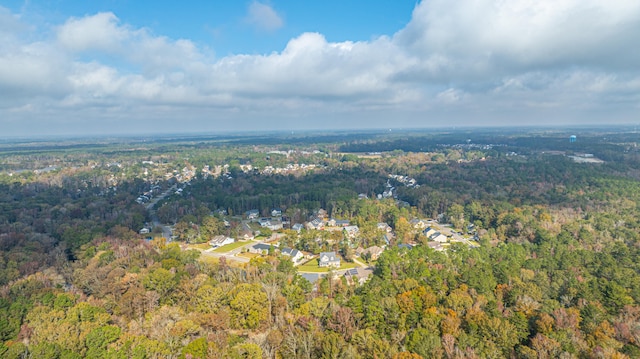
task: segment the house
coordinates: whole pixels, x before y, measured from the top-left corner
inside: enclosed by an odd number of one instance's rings
[[[283,229],[283,223],[281,220],[272,218],[266,227],[273,231]]]
[[[273,244],[262,243],[258,243],[254,245],[250,247],[249,247],[248,251],[251,253],[258,254],[268,254],[271,249],[277,248],[272,245]]]
[[[146,234],[150,233],[150,229],[148,228],[144,228],[140,229],[139,233],[142,234]]]
[[[326,210],[322,209],[318,209],[315,213],[315,216],[322,219],[326,217],[327,217],[328,214]]]
[[[209,242],[210,245],[215,248],[224,246],[225,245],[230,244],[235,242],[235,239],[231,238],[232,237],[227,237],[223,235],[220,235],[213,237]]]
[[[319,256],[319,267],[340,267],[340,259],[336,254],[335,252],[322,252]]]
[[[447,237],[441,233],[440,232],[436,232],[430,236],[429,239],[436,242],[440,242],[442,243],[447,242]]]
[[[427,226],[427,224],[424,220],[420,219],[413,219],[409,221],[411,222],[410,223],[414,229],[424,230]]]
[[[434,234],[438,232],[437,231],[431,227],[427,227],[423,232],[424,235],[428,237],[430,237]]]
[[[291,228],[293,230],[297,231],[299,234],[301,231],[304,227],[304,225],[299,223],[294,224]]]
[[[346,227],[350,225],[350,221],[348,220],[336,220],[335,223],[336,223],[335,225],[339,227]]]
[[[264,227],[269,227],[271,225],[270,218],[263,217],[258,220],[258,224],[259,223],[261,227],[266,228]]]
[[[354,225],[355,226],[348,226],[344,227],[344,230],[349,238],[353,238],[357,236],[359,233],[359,227]]]
[[[282,215],[282,210],[277,208],[273,208],[275,209],[272,209],[271,214],[272,217],[281,217]]]
[[[245,214],[247,218],[247,219],[252,220],[258,218],[259,214],[260,214],[259,210],[255,209],[254,209],[246,212]]]
[[[333,227],[343,227],[343,228],[350,225],[350,221],[348,220],[337,220],[332,218],[327,221],[327,225]]]
[[[287,256],[291,258],[291,260],[294,264],[294,265],[299,263],[304,257],[304,256],[301,252],[296,249],[286,248],[286,247],[281,249],[281,253],[283,256]]]
[[[411,250],[413,247],[414,246],[410,244],[400,243],[399,245],[398,243],[398,248],[403,249]]]
[[[307,229],[311,230],[313,229],[320,230],[324,228],[324,223],[321,218],[316,218],[306,224]]]
[[[388,233],[392,232],[392,229],[387,223],[383,222],[379,222],[381,223],[377,223],[377,229],[384,231]]]
[[[360,285],[364,284],[369,277],[373,274],[373,270],[371,267],[365,268],[360,267],[356,268],[353,268],[346,271],[344,275],[346,279],[348,284],[355,285]]]
[[[368,254],[369,255],[371,260],[377,260],[382,253],[384,252],[384,248],[377,246],[372,246],[361,251],[360,257],[364,254]]]

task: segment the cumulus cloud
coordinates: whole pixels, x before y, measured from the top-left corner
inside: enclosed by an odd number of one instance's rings
[[[321,33],[304,33],[292,38],[282,50],[262,55],[238,55],[216,58],[188,39],[171,39],[120,21],[116,15],[108,12],[71,19],[50,29],[51,34],[39,34],[15,15],[0,7],[0,35],[0,118],[9,119],[45,117],[51,119],[77,116],[77,121],[130,118],[132,123],[190,118],[194,121],[189,130],[197,130],[199,125],[220,128],[252,119],[276,119],[304,127],[322,118],[326,126],[355,127],[362,125],[388,127],[390,118],[394,125],[413,126],[472,123],[479,121],[513,123],[513,116],[525,121],[557,123],[563,118],[599,121],[593,113],[608,113],[607,120],[633,121],[640,105],[640,50],[636,43],[640,28],[640,2],[628,0],[559,0],[551,2],[528,0],[430,0],[417,5],[407,26],[397,33],[365,41],[329,42]],[[264,22],[254,24],[275,29],[283,22],[271,7],[254,1],[249,8],[250,17]],[[255,129],[268,122],[256,120]]]
[[[61,45],[73,51],[77,51],[98,50],[106,52],[121,52],[120,45],[130,34],[127,29],[119,26],[117,17],[113,13],[107,12],[81,18],[71,18],[63,25],[58,30],[58,40]]]
[[[394,37],[396,42],[418,56],[422,56],[425,60],[414,69],[416,73],[428,78],[448,78],[476,76],[489,77],[516,71],[574,66],[586,66],[604,68],[637,68],[640,58],[640,48],[635,45],[640,28],[640,3],[632,0],[568,0],[546,1],[524,0],[462,0],[454,2],[443,0],[424,1],[415,8],[411,22]]]
[[[269,5],[254,0],[249,6],[246,21],[260,30],[274,31],[282,27],[284,22],[281,16]]]

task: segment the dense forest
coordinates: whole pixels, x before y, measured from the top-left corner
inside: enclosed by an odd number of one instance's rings
[[[126,152],[120,144],[83,153],[72,147],[38,154],[43,168],[54,163],[73,163],[72,167],[37,173],[30,171],[0,175],[0,356],[10,358],[640,358],[640,176],[634,135],[597,133],[573,147],[558,135],[482,134],[483,146],[473,146],[467,141],[468,133],[417,138],[362,136],[347,144],[342,136],[316,139],[320,145],[300,141],[273,148],[267,140],[248,145],[235,138],[210,144],[161,142],[162,155],[149,148]],[[184,191],[170,194],[155,204],[161,222],[205,227],[221,208],[236,225],[246,210],[259,209],[264,216],[275,207],[301,223],[322,207],[333,217],[347,219],[363,228],[360,238],[333,237],[315,250],[345,249],[366,243],[381,245],[374,225],[381,222],[389,224],[396,237],[373,264],[373,275],[362,285],[355,284],[345,275],[328,275],[312,283],[302,277],[289,258],[272,251],[241,264],[225,260],[204,260],[200,251],[160,238],[146,240],[137,232],[151,221],[150,212],[135,199],[155,185],[164,190],[179,185]],[[444,252],[429,248],[423,235],[408,226],[413,218],[435,218],[461,233],[473,232],[479,246],[452,243]],[[305,250],[320,232],[283,230],[287,244]],[[314,170],[295,174],[264,173],[261,168],[302,162],[318,165]],[[4,169],[28,168],[20,162],[37,155],[30,146],[26,152],[11,152],[2,157]],[[162,175],[191,166],[197,169],[187,185]],[[226,176],[201,175],[203,166],[229,166]],[[567,156],[587,152],[604,163],[577,163]],[[388,175],[412,177],[417,185],[408,185]],[[376,198],[393,185],[395,198]],[[251,171],[240,170],[246,163],[256,167]],[[346,152],[381,152],[373,156]],[[219,232],[228,230],[214,221]],[[409,142],[421,149],[405,147]]]

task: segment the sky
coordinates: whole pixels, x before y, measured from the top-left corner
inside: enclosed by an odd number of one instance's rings
[[[406,0],[200,1],[97,0],[84,2],[64,0],[0,1],[0,138],[13,136],[183,133],[213,133],[231,131],[278,131],[489,126],[573,126],[623,124],[640,125],[640,0]]]

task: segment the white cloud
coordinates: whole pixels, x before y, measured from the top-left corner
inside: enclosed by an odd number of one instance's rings
[[[249,6],[246,21],[255,26],[260,30],[274,31],[282,27],[284,24],[282,17],[269,5],[254,0]]]
[[[0,118],[16,121],[20,116],[109,120],[130,117],[130,123],[191,118],[195,130],[198,124],[211,125],[211,117],[229,126],[251,121],[250,117],[279,119],[296,125],[322,122],[327,126],[388,126],[387,117],[397,126],[420,126],[446,117],[448,122],[498,121],[513,116],[532,122],[537,114],[556,124],[562,117],[588,119],[596,113],[609,113],[607,119],[629,120],[640,105],[640,50],[636,44],[640,28],[640,4],[636,1],[559,0],[551,2],[528,0],[431,0],[418,4],[408,25],[398,33],[365,41],[330,42],[320,33],[304,33],[290,40],[282,51],[261,55],[236,55],[215,59],[208,50],[187,39],[172,39],[121,22],[112,12],[71,19],[43,34],[34,33],[35,27],[0,7],[0,19],[11,19],[0,26]],[[257,24],[275,29],[283,22],[271,7],[254,1],[249,13],[274,15],[270,22]],[[269,122],[257,121],[253,123],[258,128]]]
[[[414,11],[412,21],[393,39],[417,56],[422,56],[426,61],[415,69],[424,77],[437,78],[477,76],[486,77],[534,68],[540,69],[571,66],[586,66],[610,68],[637,68],[640,60],[640,49],[637,45],[637,37],[640,32],[640,2],[629,0],[565,0],[547,1],[525,0],[462,0],[453,2],[444,0],[431,0],[420,3]],[[435,62],[438,66],[428,66]]]
[[[58,30],[58,41],[65,47],[73,51],[79,52],[90,50],[98,50],[106,52],[113,52],[117,53],[121,51],[120,44],[131,34],[126,28],[119,26],[117,17],[113,13],[107,12],[81,18],[71,18],[63,25]]]

